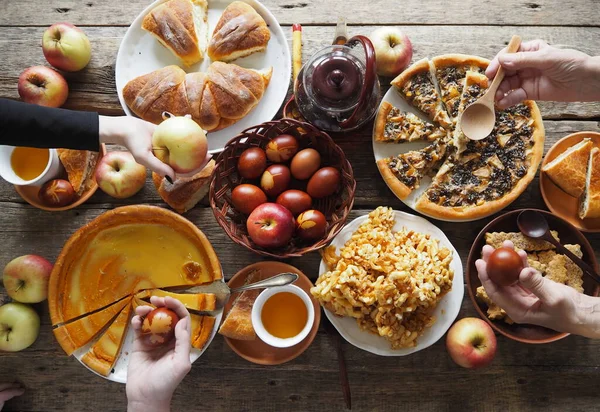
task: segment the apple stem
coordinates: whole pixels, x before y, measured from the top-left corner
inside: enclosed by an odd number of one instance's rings
[[[23,281],[19,281],[18,285],[15,290],[15,292],[18,292],[25,284],[25,282]]]

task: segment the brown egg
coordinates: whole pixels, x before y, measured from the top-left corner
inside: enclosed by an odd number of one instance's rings
[[[38,196],[41,202],[45,205],[51,207],[62,207],[70,204],[75,200],[76,194],[70,182],[62,179],[55,179],[45,183],[40,189]]]
[[[341,177],[340,173],[336,168],[330,167],[324,167],[315,172],[309,181],[307,187],[307,193],[314,198],[321,198],[329,196],[336,192],[339,187]]]
[[[286,162],[292,158],[297,152],[299,148],[299,144],[295,137],[288,134],[283,134],[272,139],[266,146],[266,155],[269,160],[276,163]]]
[[[142,326],[142,335],[145,345],[157,347],[169,343],[174,338],[175,332],[175,326],[179,320],[178,315],[173,311],[165,307],[161,307],[153,310],[144,318]]]
[[[255,179],[260,177],[265,170],[267,162],[266,154],[263,149],[257,147],[253,147],[245,150],[239,157],[237,166],[239,174],[246,179]]]
[[[287,190],[282,193],[277,197],[276,202],[277,203],[285,207],[295,216],[311,208],[312,204],[312,200],[310,196],[306,193],[300,190],[291,189],[293,190]]]
[[[524,267],[523,260],[514,249],[505,247],[500,247],[491,254],[487,262],[487,273],[490,279],[495,283],[499,285],[506,286],[512,285],[518,281],[520,273]]]
[[[322,238],[325,236],[327,228],[327,221],[325,216],[320,211],[314,210],[308,210],[299,215],[296,220],[296,232],[299,237],[304,240],[317,240]]]
[[[293,157],[290,167],[292,175],[297,179],[304,180],[309,178],[319,169],[321,162],[321,155],[314,149],[308,148],[300,151]]]
[[[260,185],[263,190],[269,197],[273,198],[277,196],[288,188],[291,180],[290,170],[287,166],[280,164],[276,164],[268,167],[266,171],[262,174]]]
[[[267,196],[259,187],[249,184],[241,184],[234,188],[231,195],[232,203],[236,210],[247,215],[248,215],[259,205],[267,202]]]

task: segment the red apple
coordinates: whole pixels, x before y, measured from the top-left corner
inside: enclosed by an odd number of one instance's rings
[[[39,335],[40,323],[40,318],[36,311],[30,306],[22,303],[14,302],[0,306],[0,351],[15,352],[23,350],[33,344]]]
[[[44,32],[42,40],[42,50],[47,61],[53,66],[58,69],[71,72],[81,70],[89,63],[91,56],[91,48],[89,40],[85,33],[80,29],[69,23],[58,23],[51,26]]]
[[[33,66],[23,71],[19,77],[18,84],[18,93],[22,100],[27,103],[37,104],[43,106],[56,108],[62,106],[66,101],[68,94],[68,86],[66,81],[62,75],[50,68],[42,66]]]
[[[5,267],[3,273],[3,284],[9,296],[14,300],[25,303],[37,303],[47,299],[48,283],[51,272],[53,268],[53,264],[41,256],[33,255],[25,255],[16,258],[9,262]]]
[[[487,366],[494,358],[497,347],[496,337],[490,325],[485,321],[479,318],[472,318],[464,318],[455,323],[448,332],[446,340],[447,349],[454,362],[463,367],[472,369]]]
[[[107,153],[99,162],[96,169],[96,180],[99,186],[104,192],[113,197],[122,199],[130,197],[137,193],[145,184],[146,180],[146,168],[136,162],[133,156],[130,152],[118,151],[113,151]]]
[[[295,226],[294,219],[290,211],[281,205],[274,203],[263,203],[254,209],[247,220],[247,228],[250,238],[259,246],[265,248],[276,248],[281,247],[288,243],[292,237]]]
[[[405,69],[409,64],[412,58],[413,50],[412,45],[407,35],[402,32],[399,28],[387,26],[374,30],[369,37],[375,49],[376,58],[377,74],[382,76],[395,77]]]
[[[208,150],[208,146],[205,131],[193,120],[188,116],[174,116],[165,120],[156,128],[152,138],[153,153],[159,160],[170,165],[176,173],[187,174],[196,172],[201,168],[205,161]]]

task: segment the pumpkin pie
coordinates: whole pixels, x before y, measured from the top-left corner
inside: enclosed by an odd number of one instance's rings
[[[164,297],[168,296],[178,300],[188,309],[199,311],[212,311],[216,309],[216,295],[211,293],[199,293],[195,294],[177,293],[166,291],[159,289],[152,289],[145,292],[148,292],[147,296],[142,297],[143,300],[152,296]]]
[[[71,355],[74,351],[90,342],[110,322],[111,322],[124,307],[129,305],[131,299],[124,299],[94,313],[58,327],[53,330],[55,337],[67,355]]]
[[[115,320],[82,358],[81,361],[91,369],[104,376],[108,376],[111,372],[120,352],[126,333],[132,309],[132,305],[128,304],[122,310]]]

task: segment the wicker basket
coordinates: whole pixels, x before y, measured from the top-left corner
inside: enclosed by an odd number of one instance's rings
[[[217,221],[233,241],[261,255],[280,259],[300,256],[306,253],[320,249],[329,243],[342,228],[353,205],[356,184],[351,166],[343,152],[333,141],[330,136],[310,124],[291,119],[282,119],[275,121],[267,122],[247,129],[227,143],[223,151],[216,160],[216,165],[212,175],[209,196],[211,206]],[[336,167],[341,173],[340,189],[333,195],[326,198],[313,200],[313,208],[323,212],[329,222],[326,236],[315,243],[305,243],[294,237],[290,243],[282,248],[266,250],[258,246],[249,238],[246,226],[246,216],[236,211],[231,205],[231,190],[241,183],[252,183],[258,185],[258,180],[249,181],[240,177],[237,170],[238,158],[245,149],[255,146],[265,148],[271,139],[282,134],[290,134],[297,138],[301,149],[309,147],[316,149],[321,155],[322,165]],[[292,186],[301,189],[305,187]]]

